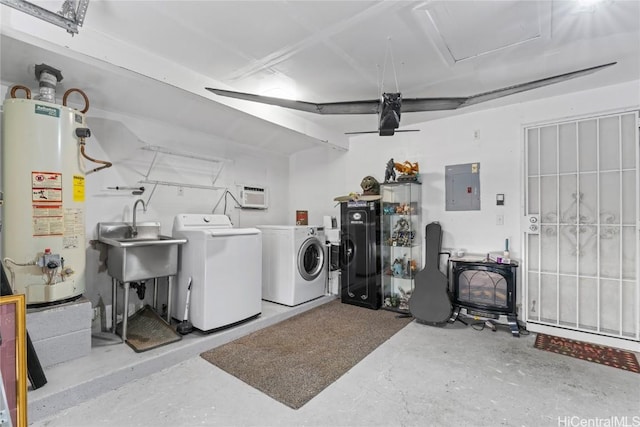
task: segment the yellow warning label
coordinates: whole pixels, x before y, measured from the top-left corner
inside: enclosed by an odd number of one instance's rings
[[[73,198],[74,202],[85,202],[85,176],[73,175]]]

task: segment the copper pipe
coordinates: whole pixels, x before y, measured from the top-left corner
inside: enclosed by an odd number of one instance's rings
[[[96,172],[106,168],[112,167],[112,163],[107,161],[98,160],[90,157],[85,153],[85,144],[84,140],[81,140],[80,145],[80,151],[83,157],[88,160],[95,163],[101,164],[104,165],[99,167],[91,170],[86,173],[89,173]]]
[[[11,97],[12,98],[16,98],[16,91],[22,89],[20,90],[24,90],[26,95],[26,99],[31,99],[31,92],[29,88],[25,86],[21,85],[16,85],[14,86],[13,86],[10,93]]]
[[[79,111],[82,113],[86,113],[88,111],[89,107],[89,100],[86,94],[81,90],[77,88],[71,88],[64,93],[63,98],[63,106],[67,106],[67,99],[69,94],[73,92],[77,92],[81,94],[84,99],[85,103],[85,108]]]

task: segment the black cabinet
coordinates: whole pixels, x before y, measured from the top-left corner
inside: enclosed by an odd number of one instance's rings
[[[361,201],[357,200],[341,203],[341,302],[376,309],[380,308],[381,303],[380,282],[381,275],[380,246],[380,201]]]

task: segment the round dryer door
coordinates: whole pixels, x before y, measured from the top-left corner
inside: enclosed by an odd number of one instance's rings
[[[313,237],[306,240],[301,247],[298,254],[298,271],[303,278],[308,281],[312,281],[320,275],[324,266],[325,256],[324,247],[317,238]]]

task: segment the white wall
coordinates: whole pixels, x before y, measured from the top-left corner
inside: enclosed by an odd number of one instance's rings
[[[449,118],[426,122],[411,128],[419,128],[421,132],[401,133],[391,137],[364,135],[352,138],[349,151],[342,154],[315,149],[293,155],[290,164],[291,176],[296,178],[291,184],[291,200],[303,205],[310,211],[310,218],[315,220],[323,215],[337,215],[339,211],[331,201],[334,196],[361,190],[359,183],[364,176],[373,175],[382,183],[387,160],[419,162],[423,190],[423,226],[432,221],[439,221],[443,229],[443,248],[464,249],[469,253],[485,254],[490,251],[503,251],[505,237],[511,239],[511,257],[518,259],[521,255],[520,241],[521,201],[523,127],[528,124],[557,121],[577,116],[592,115],[619,109],[636,108],[640,105],[640,80],[623,84],[482,111],[468,113]],[[445,165],[480,162],[481,210],[459,212],[445,211]],[[505,206],[496,206],[496,193],[505,194]],[[496,215],[504,215],[504,225],[496,225]],[[474,138],[474,131],[479,131],[479,140]]]

